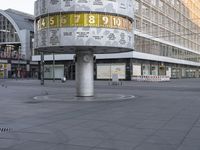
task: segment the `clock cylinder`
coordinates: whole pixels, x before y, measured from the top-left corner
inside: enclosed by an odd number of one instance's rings
[[[81,50],[90,49],[95,54],[115,53],[120,52],[125,52],[133,50],[133,45],[134,41],[133,34],[133,18],[134,14],[133,9],[133,0],[37,0],[35,3],[35,49],[50,52],[54,51],[58,52],[73,53],[78,49]]]

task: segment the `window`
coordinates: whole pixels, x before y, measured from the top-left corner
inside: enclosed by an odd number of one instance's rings
[[[139,2],[137,1],[135,1],[135,13],[139,13],[140,9]]]

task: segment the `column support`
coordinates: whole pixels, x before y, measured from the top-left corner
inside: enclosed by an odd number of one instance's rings
[[[94,96],[94,61],[93,57],[94,57],[93,53],[90,51],[77,51],[76,54],[76,60],[75,58],[76,64],[76,93],[78,97],[90,97]]]

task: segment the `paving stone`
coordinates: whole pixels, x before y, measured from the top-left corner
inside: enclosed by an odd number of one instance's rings
[[[54,146],[49,149],[50,150],[89,150],[93,147],[83,146],[71,145],[67,144],[69,145],[65,144],[58,144]]]
[[[142,143],[144,144],[142,144],[133,150],[176,150],[176,147],[173,145],[158,144]]]
[[[102,140],[97,138],[75,138],[73,139],[68,142],[67,143],[67,144],[81,146],[95,147],[96,146],[100,143],[101,143]]]
[[[49,143],[34,142],[32,141],[26,141],[25,143],[19,144],[14,146],[9,149],[12,150],[48,150],[53,146],[54,146],[53,144]]]
[[[49,94],[55,95],[64,94],[75,94],[75,81],[69,81],[65,83],[45,81],[45,86],[40,86],[39,80],[6,80],[7,89],[0,87],[1,94],[0,101],[0,127],[11,128],[11,132],[0,132],[0,150],[200,150],[200,108],[199,94],[200,88],[200,79],[181,79],[163,83],[152,83],[128,81],[124,81],[123,86],[118,87],[108,86],[107,81],[95,81],[95,92],[99,94],[120,94],[135,95],[137,98],[128,101],[108,102],[64,102],[52,101],[54,102],[43,101],[36,103],[32,102],[34,96]]]
[[[158,131],[147,139],[146,142],[154,144],[163,144],[168,145],[168,144],[172,145],[176,145],[178,146],[182,141],[185,137],[187,133],[188,132],[185,132],[177,130],[160,130]]]

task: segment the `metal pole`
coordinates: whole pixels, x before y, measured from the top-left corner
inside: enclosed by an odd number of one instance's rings
[[[110,85],[112,85],[112,63],[110,63]]]
[[[20,78],[20,56],[21,50],[21,46],[19,46],[18,53],[18,60],[17,73],[17,78]]]
[[[40,62],[41,66],[41,85],[44,85],[44,54],[45,53],[41,52],[41,64]]]
[[[53,82],[55,82],[55,54],[53,52]]]

